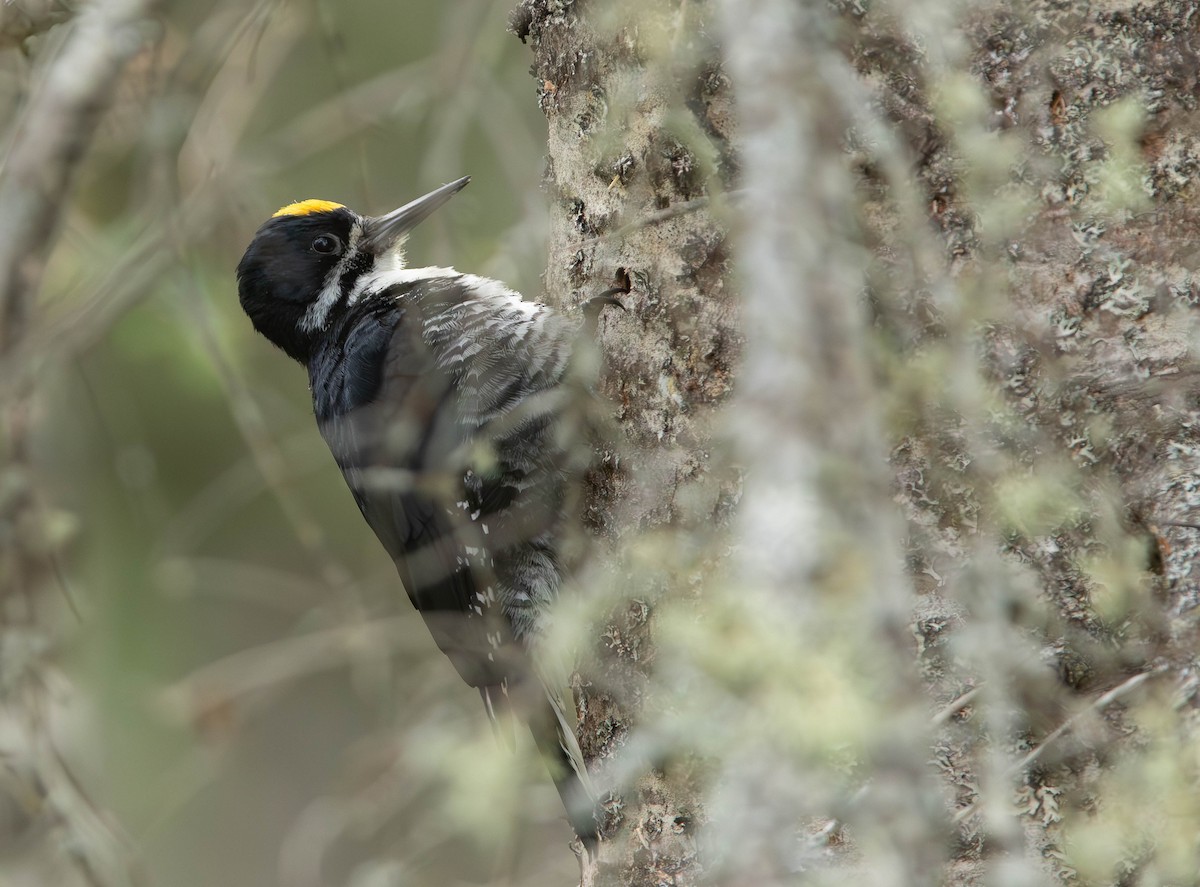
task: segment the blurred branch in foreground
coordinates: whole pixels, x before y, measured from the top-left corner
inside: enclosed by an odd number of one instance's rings
[[[3,649],[26,651],[14,659],[7,655],[3,672],[6,775],[10,784],[3,800],[6,806],[21,806],[31,828],[36,821],[73,847],[68,855],[78,877],[88,885],[132,885],[141,882],[136,853],[103,808],[93,802],[60,752],[52,724],[61,717],[64,698],[56,672],[42,659],[46,641],[35,624],[33,600],[37,576],[49,573],[65,518],[44,507],[33,481],[29,440],[37,419],[23,386],[7,393],[3,413],[7,462],[3,475],[5,494],[0,503],[0,580],[3,584],[4,620]],[[125,64],[144,47],[149,0],[98,0],[79,15],[62,47],[37,70],[32,94],[13,125],[10,147],[0,179],[0,355],[9,355],[21,341],[82,158],[112,97]],[[0,18],[0,45],[19,41],[66,18],[67,9],[60,4],[24,5],[17,9],[6,5]],[[17,594],[26,605],[23,611],[13,606]]]
[[[98,0],[79,17],[67,42],[21,114],[0,182],[0,205],[5,209],[0,231],[0,354],[12,348],[23,332],[29,306],[40,281],[74,173],[110,99],[125,63],[143,46],[145,17],[152,7],[150,0]]]
[[[79,0],[10,0],[0,7],[0,49],[19,47],[23,48],[26,40],[66,21],[73,16],[82,4]]]

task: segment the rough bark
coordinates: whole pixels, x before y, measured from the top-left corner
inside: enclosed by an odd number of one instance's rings
[[[941,21],[903,15],[918,6],[901,3],[869,12],[847,5],[841,20],[844,45],[893,141],[865,136],[856,146],[869,196],[864,213],[880,265],[871,279],[879,329],[902,356],[885,384],[901,386],[893,458],[910,524],[910,559],[923,594],[915,624],[921,665],[935,698],[944,703],[979,689],[983,699],[957,711],[936,744],[936,760],[952,791],[958,835],[951,883],[977,883],[1003,864],[1032,884],[1082,876],[1092,883],[1141,883],[1194,877],[1196,856],[1183,832],[1118,826],[1116,822],[1154,821],[1172,791],[1157,799],[1120,781],[1165,765],[1183,783],[1193,778],[1188,765],[1165,764],[1177,739],[1192,730],[1196,535],[1189,529],[1163,527],[1192,514],[1195,459],[1193,236],[1198,54],[1194,5],[1181,3],[1068,5],[1034,2],[957,11]],[[1154,716],[1173,723],[1160,734],[1135,728]],[[904,227],[919,204],[925,217],[919,228]]]
[[[749,466],[736,587],[767,592],[728,600],[708,585],[703,619],[770,636],[745,611],[759,606],[812,646],[811,659],[749,645],[778,669],[754,678],[701,671],[713,717],[754,717],[735,697],[779,689],[786,666],[863,679],[840,685],[842,706],[859,706],[852,779],[832,777],[836,730],[816,752],[750,744],[735,730],[712,742],[703,778],[682,787],[654,770],[622,795],[602,864],[619,883],[692,883],[703,868],[735,883],[787,882],[802,870],[829,884],[851,876],[873,883],[1196,883],[1194,768],[1184,751],[1196,738],[1197,483],[1194,249],[1200,56],[1193,3],[1010,4],[729,2],[716,32],[702,3],[601,4],[527,1],[518,8],[513,29],[534,46],[539,95],[550,125],[547,185],[555,209],[548,296],[571,305],[605,288],[622,268],[633,281],[628,314],[606,317],[599,333],[623,436],[592,488],[595,526],[626,552],[614,575],[633,601],[605,629],[607,651],[583,688],[583,745],[597,761],[615,756],[672,671],[655,634],[666,601],[688,598],[688,577],[714,566],[682,552],[676,532],[723,521],[740,493],[709,430],[744,344],[738,452]],[[743,147],[745,342],[736,330],[725,239],[705,212],[638,226],[665,208],[687,207],[714,178],[693,175],[701,150],[677,134],[681,106],[719,171],[733,170],[732,138]],[[716,33],[727,65],[679,61],[678,47]],[[702,856],[685,838],[695,822],[719,821]],[[822,732],[820,691],[793,741]],[[939,801],[920,768],[930,758],[943,783]],[[698,788],[725,783],[724,810]],[[707,627],[699,646],[738,641]],[[881,453],[890,452],[892,491],[882,482]],[[735,134],[729,94],[737,95],[743,128]],[[927,695],[914,699],[914,663]]]
[[[615,285],[629,290],[621,298],[625,310],[603,313],[597,338],[605,365],[598,391],[619,428],[590,479],[588,521],[593,532],[620,547],[622,561],[594,570],[580,583],[604,614],[603,638],[580,688],[582,748],[598,768],[619,760],[622,774],[609,799],[598,871],[584,874],[600,883],[694,883],[700,870],[694,837],[703,808],[687,754],[669,762],[653,749],[630,741],[644,708],[670,704],[670,690],[650,680],[655,654],[654,632],[660,602],[694,597],[694,582],[722,560],[716,549],[689,549],[688,538],[710,538],[727,523],[738,478],[714,446],[713,417],[730,390],[733,365],[740,349],[723,229],[708,203],[732,172],[730,96],[708,33],[708,3],[591,4],[528,0],[513,11],[512,30],[533,48],[538,94],[549,128],[545,181],[552,221],[545,289],[549,301],[571,308]]]

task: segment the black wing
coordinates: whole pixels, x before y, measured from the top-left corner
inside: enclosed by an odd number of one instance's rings
[[[532,423],[547,423],[543,416],[524,417],[511,411],[527,392],[527,374],[501,323],[488,328],[486,311],[463,308],[468,293],[458,278],[441,278],[393,288],[371,300],[378,308],[363,313],[329,338],[338,352],[323,359],[338,371],[312,374],[322,431],[367,522],[392,557],[412,603],[421,613],[438,645],[469,684],[482,688],[504,683],[524,659],[515,648],[511,609],[504,611],[512,596],[512,551],[537,535],[524,512],[545,512],[544,497],[534,481],[542,472],[522,456]]]
[[[321,428],[365,518],[394,560],[410,599],[423,616],[437,644],[468,683],[479,688],[491,717],[510,702],[529,718],[539,749],[548,761],[575,830],[590,848],[595,842],[594,796],[574,733],[574,709],[569,692],[553,693],[531,675],[522,645],[537,629],[536,621],[561,583],[556,534],[562,522],[567,468],[556,412],[561,405],[556,389],[564,373],[574,329],[561,318],[504,290],[479,299],[480,286],[456,275],[400,285],[373,299],[374,306],[328,340],[335,350],[320,365],[337,371],[309,369]]]

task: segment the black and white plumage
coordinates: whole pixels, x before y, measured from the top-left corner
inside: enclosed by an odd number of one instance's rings
[[[239,300],[257,330],[307,368],[317,422],[363,514],[394,561],[405,589],[439,645],[467,684],[479,688],[490,716],[511,705],[528,719],[579,836],[589,848],[596,840],[592,794],[574,733],[575,713],[570,694],[547,688],[530,655],[563,580],[560,544],[569,505],[569,481],[578,465],[558,420],[565,405],[562,388],[579,324],[492,281],[446,268],[405,268],[400,247],[407,232],[468,182],[464,178],[382,217],[363,217],[333,202],[310,200],[284,207],[260,228],[238,266]]]

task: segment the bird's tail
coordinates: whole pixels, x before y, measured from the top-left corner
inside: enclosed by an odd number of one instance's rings
[[[539,681],[541,691],[536,699],[518,706],[518,710],[530,709],[527,720],[539,754],[545,763],[564,805],[569,822],[589,854],[594,853],[598,839],[598,794],[589,776],[576,733],[575,708]],[[486,710],[501,743],[511,750],[516,749],[512,728],[514,717],[514,699],[509,685],[505,683],[478,688]],[[524,686],[533,691],[533,682],[523,683],[517,687]]]
[[[547,688],[543,711],[530,719],[530,727],[539,752],[545,762],[566,810],[568,820],[590,856],[594,854],[599,838],[598,809],[598,794],[589,776],[581,749],[576,736],[576,721],[574,705],[568,703]]]

